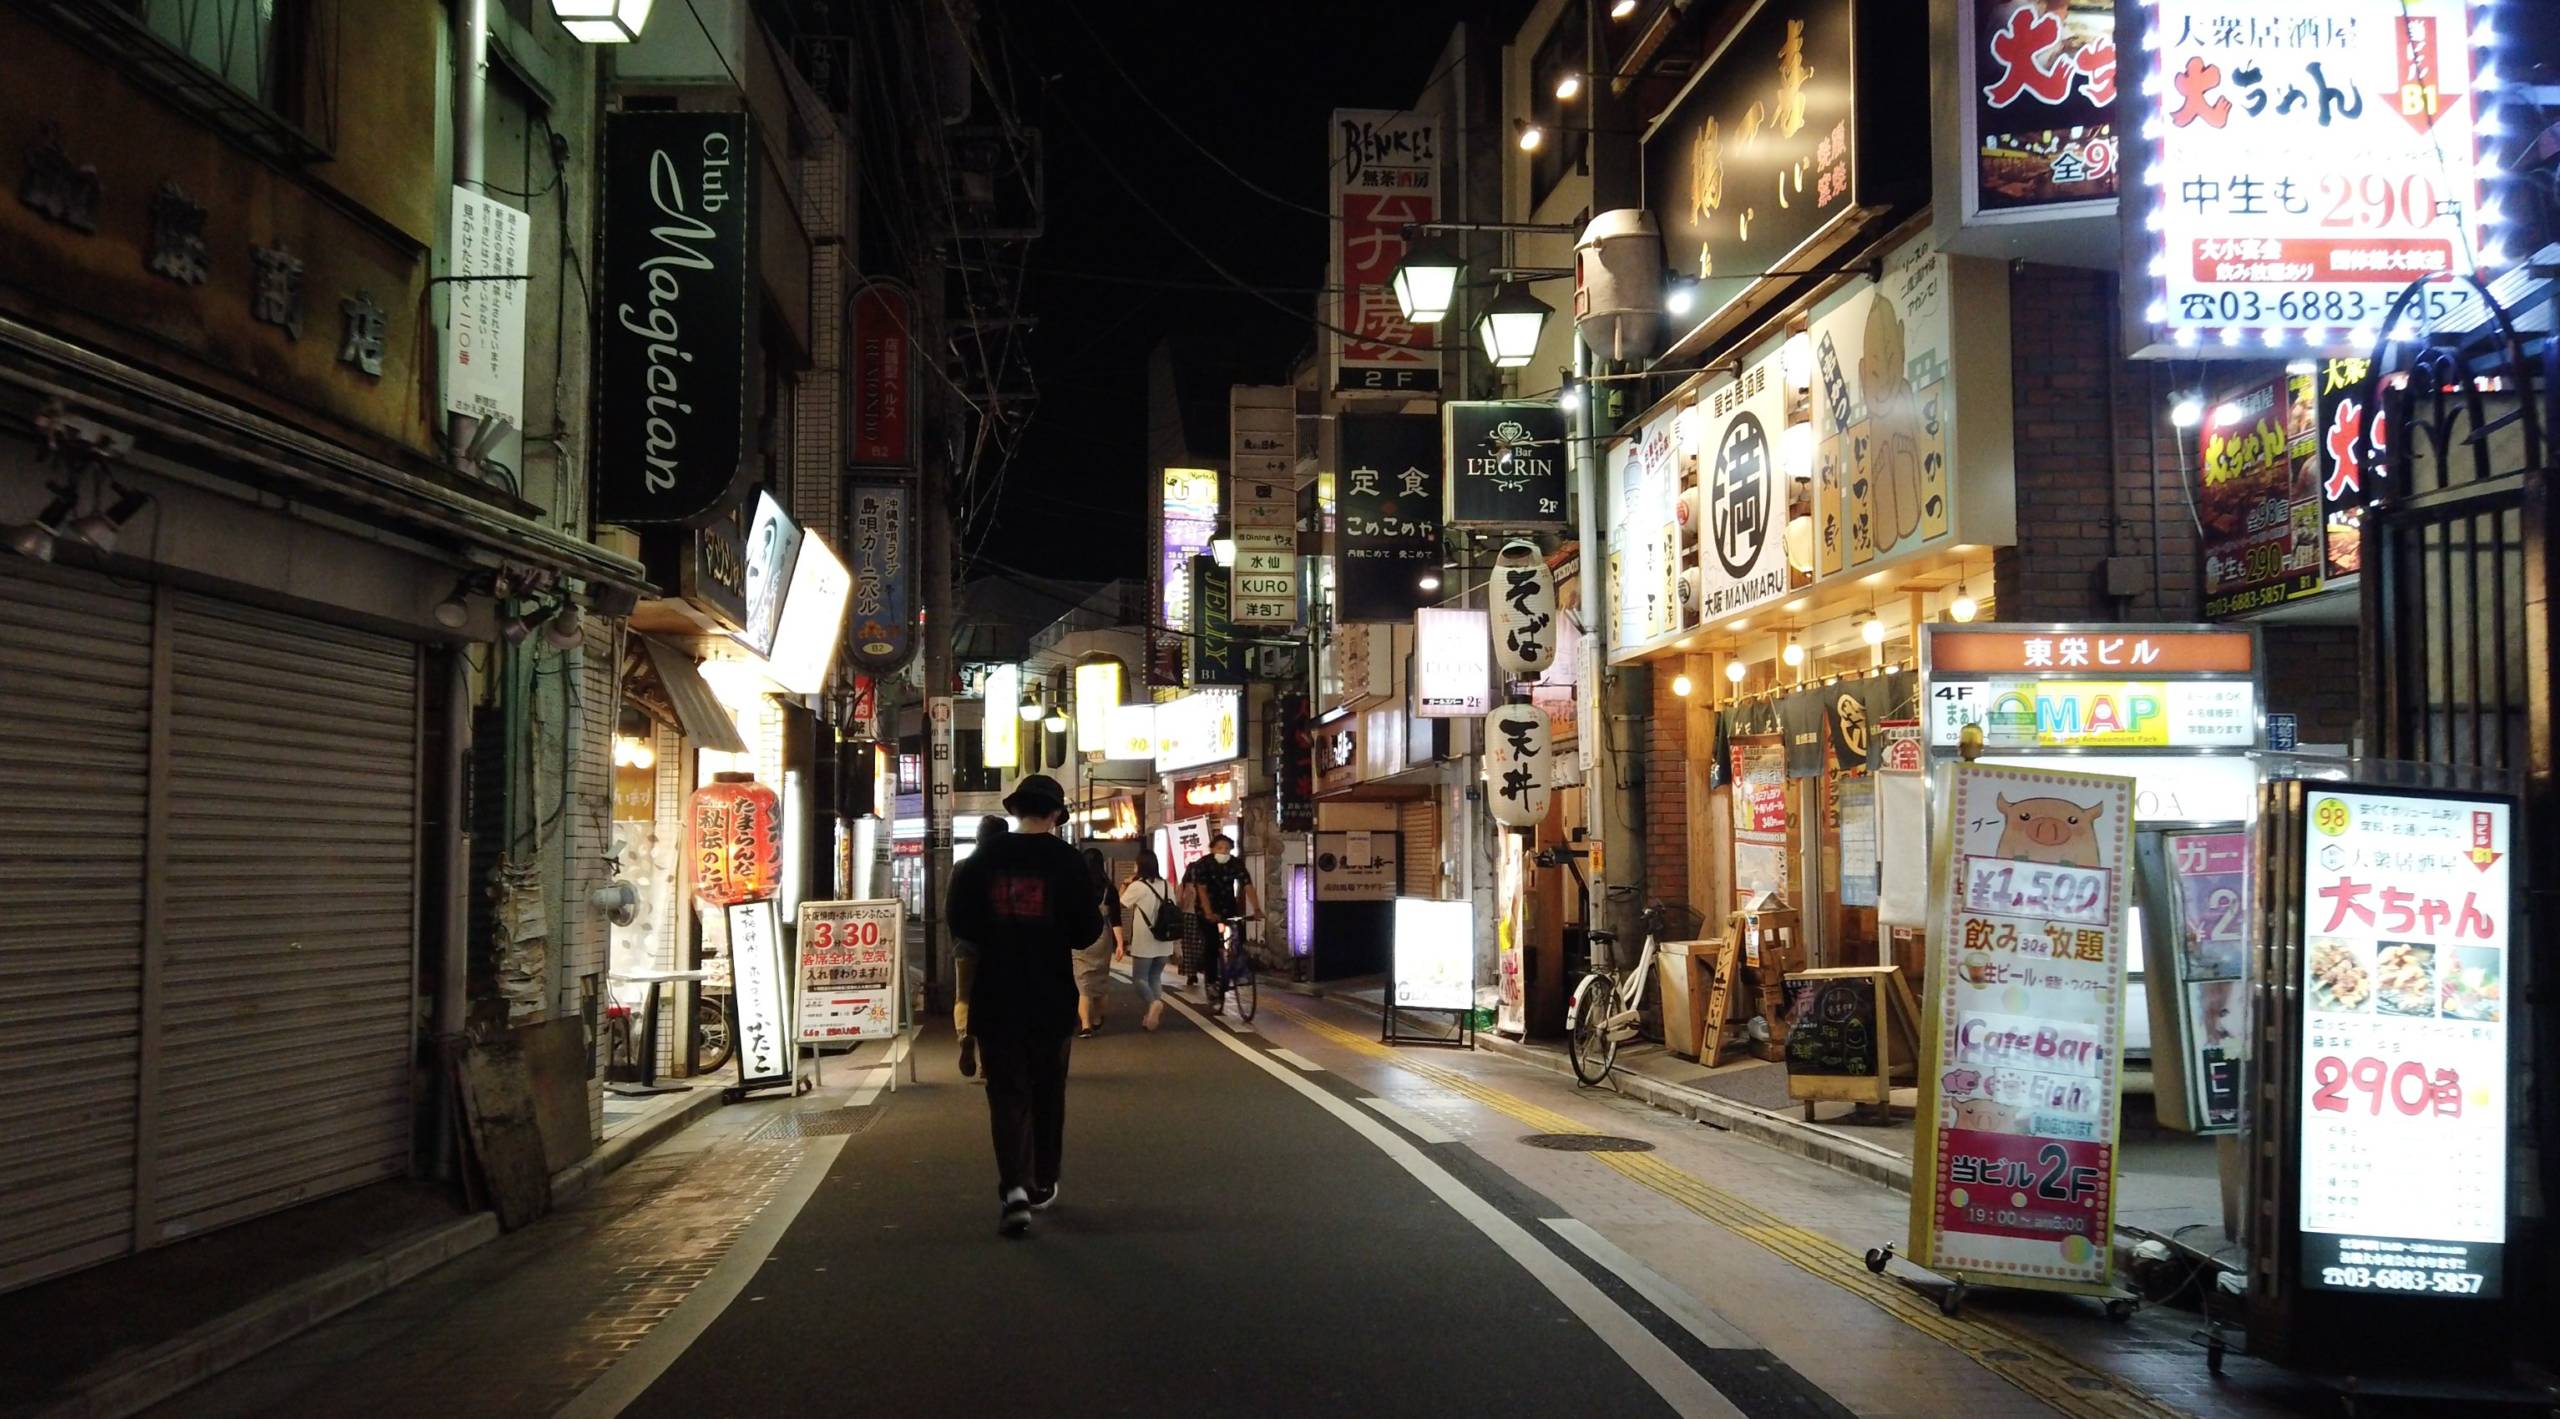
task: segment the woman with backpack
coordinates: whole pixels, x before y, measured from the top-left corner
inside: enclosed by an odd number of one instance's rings
[[[1147,1007],[1141,1024],[1148,1032],[1158,1029],[1163,1010],[1163,975],[1170,958],[1182,942],[1184,913],[1171,886],[1164,880],[1153,851],[1141,851],[1136,875],[1123,890],[1119,898],[1126,924],[1126,949],[1131,959],[1131,977]]]

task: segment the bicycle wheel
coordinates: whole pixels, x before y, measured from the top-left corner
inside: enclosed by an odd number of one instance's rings
[[[1256,977],[1249,954],[1240,945],[1231,949],[1234,963],[1229,980],[1229,992],[1234,999],[1239,1017],[1243,1021],[1249,1023],[1254,1019],[1257,1005]]]
[[[1587,977],[1578,992],[1577,1016],[1566,1040],[1569,1057],[1576,1077],[1584,1086],[1596,1086],[1605,1081],[1613,1067],[1616,1039],[1602,1024],[1620,1010],[1615,980],[1597,973]]]
[[[726,1011],[720,1001],[706,998],[698,1001],[695,1012],[697,1036],[696,1070],[698,1074],[707,1075],[718,1072],[730,1062],[733,1046]]]

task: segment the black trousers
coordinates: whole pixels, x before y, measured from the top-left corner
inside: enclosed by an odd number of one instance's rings
[[[1065,1097],[1073,1032],[1066,1026],[1008,1021],[981,1025],[977,1032],[999,1180],[999,1196],[1014,1188],[1046,1187],[1057,1183],[1062,1153]]]

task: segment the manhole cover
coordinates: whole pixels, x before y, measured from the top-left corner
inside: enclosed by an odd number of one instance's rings
[[[758,1127],[750,1138],[762,1140],[799,1137],[800,1138],[854,1134],[867,1127],[879,1112],[875,1107],[844,1107],[831,1109],[787,1112],[775,1116]]]
[[[1653,1151],[1654,1145],[1643,1141],[1625,1137],[1597,1134],[1548,1133],[1525,1136],[1522,1141],[1530,1146],[1556,1151],[1581,1152],[1640,1152]]]

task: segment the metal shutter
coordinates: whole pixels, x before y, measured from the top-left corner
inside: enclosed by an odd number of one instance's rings
[[[1398,828],[1401,840],[1401,879],[1403,892],[1408,895],[1437,898],[1441,890],[1439,815],[1436,803],[1428,800],[1399,802],[1398,807]]]
[[[173,599],[172,696],[168,711],[169,799],[161,1117],[155,1217],[165,1240],[402,1173],[409,1162],[416,922],[418,657],[411,643],[183,594]]]
[[[0,1290],[123,1254],[133,1239],[151,679],[150,595],[97,576],[11,560],[0,564],[0,863],[0,1143],[0,1170],[9,1203],[0,1213]]]

